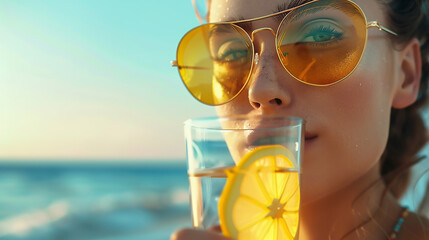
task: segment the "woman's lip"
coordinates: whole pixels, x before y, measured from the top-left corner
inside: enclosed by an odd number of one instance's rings
[[[284,143],[297,140],[297,138],[292,136],[291,139],[293,140],[289,140],[284,136],[274,132],[260,132],[256,129],[257,130],[253,130],[246,133],[246,141],[248,146],[255,146],[273,144],[284,144]],[[310,141],[318,137],[317,136],[317,135],[313,133],[306,132],[304,137],[306,141]]]
[[[283,136],[268,136],[260,138],[259,138],[251,144],[255,146],[268,145],[283,144],[289,141],[296,141],[296,138],[291,140],[288,140],[287,137]]]
[[[314,134],[306,133],[305,136],[305,140],[308,141],[312,140],[318,137],[316,134]]]

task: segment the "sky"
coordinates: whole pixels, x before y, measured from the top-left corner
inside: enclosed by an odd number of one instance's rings
[[[170,61],[175,59],[177,45],[184,34],[199,24],[190,1],[164,0],[0,0],[0,161],[13,159],[20,160],[34,159],[43,160],[76,159],[129,159],[134,160],[185,159],[185,146],[183,132],[183,122],[189,118],[215,115],[213,107],[199,103],[189,94],[180,79],[177,69],[170,66]]]
[[[189,94],[181,81],[177,69],[170,66],[170,60],[175,60],[176,48],[182,36],[193,27],[199,25],[190,1],[124,0],[0,0],[0,159],[39,159],[47,160],[72,159],[185,159],[185,146],[183,134],[183,122],[189,118],[214,115],[214,108],[199,103]]]

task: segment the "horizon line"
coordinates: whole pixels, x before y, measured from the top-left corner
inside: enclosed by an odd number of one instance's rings
[[[81,163],[95,163],[99,164],[104,163],[121,163],[128,164],[126,163],[141,164],[158,164],[181,163],[186,163],[186,158],[38,158],[40,157],[34,158],[10,158],[0,157],[0,163],[19,163],[23,164],[28,163],[74,163],[78,164]]]

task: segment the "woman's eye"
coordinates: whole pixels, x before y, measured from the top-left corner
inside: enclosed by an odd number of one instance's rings
[[[336,38],[336,36],[332,34],[326,33],[316,33],[306,37],[304,40],[304,42],[322,42],[332,40]]]
[[[238,41],[230,41],[223,44],[218,48],[217,53],[217,60],[222,61],[230,62],[243,61],[248,58],[248,50],[242,42]]]
[[[219,60],[228,61],[230,62],[234,61],[238,61],[246,58],[247,56],[247,51],[245,50],[238,50],[232,49],[225,52],[220,55]]]
[[[299,27],[296,35],[296,43],[321,44],[326,44],[335,42],[342,39],[345,33],[345,29],[341,21],[337,21],[333,19],[323,18],[317,18],[309,21],[305,23]]]
[[[300,42],[324,42],[336,40],[342,39],[341,38],[343,34],[339,32],[338,32],[334,29],[329,28],[323,29],[325,28],[319,28],[321,29],[316,29],[311,31],[310,33],[306,34]]]

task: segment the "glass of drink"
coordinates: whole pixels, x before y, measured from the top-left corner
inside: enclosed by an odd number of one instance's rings
[[[258,116],[256,117],[242,116],[221,118],[213,117],[186,120],[185,125],[185,132],[190,190],[190,199],[193,228],[206,229],[220,226],[224,235],[238,239],[298,239],[300,194],[300,166],[303,137],[303,120],[299,118]]]

